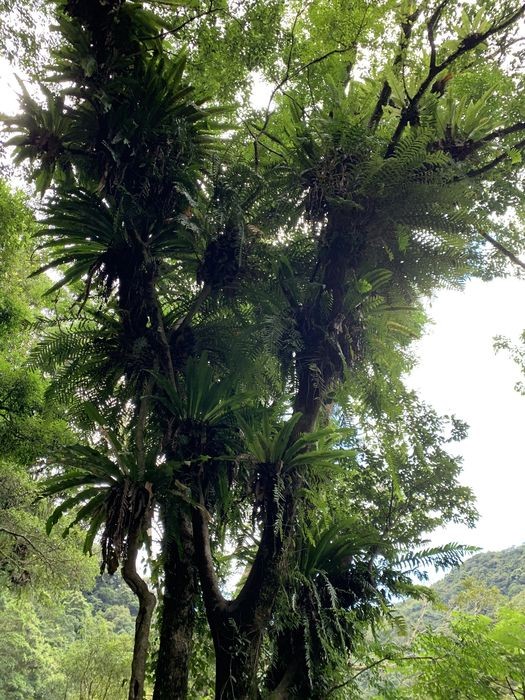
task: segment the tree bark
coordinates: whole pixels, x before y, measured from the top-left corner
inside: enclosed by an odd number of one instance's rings
[[[158,656],[153,700],[182,700],[187,697],[189,663],[192,647],[192,642],[195,614],[196,576],[192,528],[190,515],[182,510],[180,503],[167,503],[163,513],[164,535],[165,579],[159,651]]]
[[[223,618],[218,637],[214,639],[216,660],[216,677],[215,700],[257,700],[260,696],[258,689],[257,676],[260,652],[265,626],[257,625],[255,619],[250,624],[238,625],[234,615],[228,615]]]
[[[141,523],[139,521],[128,534],[126,557],[122,566],[122,576],[129,587],[137,597],[139,601],[139,609],[135,623],[135,632],[131,674],[129,689],[128,700],[143,700],[144,694],[144,683],[151,621],[156,602],[156,597],[149,589],[146,583],[136,571],[136,562],[139,550],[139,540]]]
[[[291,523],[294,506],[293,499],[288,499],[283,518],[284,539],[275,527],[277,514],[273,494],[267,494],[266,512],[267,516],[258,551],[243,588],[235,600],[229,601],[222,596],[212,560],[207,520],[201,492],[201,507],[193,508],[193,527],[196,558],[207,616],[213,638],[216,662],[215,700],[255,700],[259,698],[258,681],[259,658],[262,642],[270,621],[281,577],[283,565],[286,561],[286,543],[292,530]]]

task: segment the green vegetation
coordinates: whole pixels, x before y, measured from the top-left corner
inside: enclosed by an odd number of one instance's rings
[[[490,588],[496,588],[502,595],[512,599],[525,589],[525,545],[497,552],[490,552],[478,554],[467,560],[459,570],[451,572],[444,580],[435,585],[435,589],[440,597],[445,603],[449,603],[457,597],[460,591],[464,589],[464,580],[472,578]]]
[[[360,2],[154,2],[142,4],[127,0],[35,1],[32,5],[54,15],[48,60],[38,64],[39,85],[21,87],[21,114],[3,118],[16,164],[24,166],[40,197],[35,224],[22,201],[3,187],[2,271],[0,279],[1,455],[6,497],[0,513],[1,559],[6,621],[17,653],[7,694],[142,700],[150,682],[154,700],[191,697],[242,698],[347,698],[359,691],[360,671],[348,678],[348,658],[380,666],[375,631],[396,620],[395,597],[429,598],[424,569],[455,567],[470,548],[456,544],[429,549],[426,533],[450,521],[473,525],[477,517],[471,491],[460,483],[460,460],[452,453],[467,427],[454,416],[440,416],[405,387],[404,378],[414,362],[410,345],[426,327],[423,300],[444,287],[461,287],[466,279],[507,274],[509,262],[523,268],[522,165],[525,106],[518,31],[525,7],[515,2]],[[408,692],[446,697],[466,662],[518,693],[522,647],[513,640],[522,618],[493,603],[494,619],[459,617],[448,633],[418,636],[411,656],[449,659],[458,639],[465,656],[408,673]],[[133,640],[130,636],[129,600],[105,583],[88,599],[78,593],[93,572],[65,560],[80,556],[80,541],[110,575],[119,571],[135,600]],[[0,42],[14,25],[28,66],[34,36],[6,4]],[[273,85],[267,109],[256,110],[246,100],[258,75]],[[56,624],[38,607],[51,590]],[[471,691],[495,689],[474,674]],[[476,637],[485,638],[487,653],[474,649]],[[25,598],[18,608],[11,586]],[[38,250],[30,257],[32,234]]]
[[[405,698],[478,698],[525,697],[525,667],[523,653],[525,645],[525,566],[525,545],[499,552],[482,553],[473,557],[432,587],[440,602],[433,608],[429,603],[426,608],[409,603],[401,604],[400,609],[408,624],[405,635],[385,640],[376,649],[377,667],[370,661],[371,669],[361,677],[361,691],[364,697],[400,699]]]
[[[57,593],[52,597],[42,592],[38,595],[5,590],[0,599],[0,624],[3,631],[0,648],[5,665],[0,676],[0,696],[10,700],[46,700],[53,698],[92,700],[127,698],[127,680],[133,643],[134,619],[128,607],[122,604],[127,597],[120,591],[122,601],[111,587],[116,604],[105,594],[109,586],[99,583],[93,592],[84,595],[76,591]]]
[[[480,553],[466,560],[458,570],[451,571],[448,575],[431,587],[446,608],[440,608],[418,601],[407,601],[399,608],[410,626],[418,628],[425,626],[436,628],[441,626],[444,619],[448,619],[447,609],[456,609],[470,613],[492,615],[497,607],[505,604],[507,598],[517,604],[522,597],[525,586],[525,545],[498,552]]]

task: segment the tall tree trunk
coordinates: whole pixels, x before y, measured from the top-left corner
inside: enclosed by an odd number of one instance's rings
[[[222,595],[212,560],[207,520],[203,508],[193,508],[193,527],[196,558],[207,616],[213,638],[216,662],[215,700],[254,700],[259,697],[258,686],[259,659],[263,638],[271,617],[280,581],[282,565],[285,559],[280,538],[275,531],[273,518],[269,519],[263,531],[259,548],[247,579],[241,591],[235,600],[227,601]]]
[[[254,620],[249,624],[238,624],[234,615],[224,617],[220,626],[220,633],[215,639],[216,673],[215,700],[257,700],[259,696],[257,671],[259,667],[259,659],[261,646],[266,625],[261,626]]]
[[[139,600],[139,609],[135,623],[135,632],[131,674],[129,689],[128,700],[143,700],[144,694],[144,683],[151,621],[156,602],[156,597],[149,589],[146,583],[136,571],[136,562],[139,550],[139,542],[141,522],[137,522],[128,535],[126,557],[122,566],[122,576],[127,584]]]
[[[153,700],[182,700],[187,697],[189,663],[191,652],[195,613],[196,575],[192,527],[190,515],[182,510],[181,503],[168,503],[163,511],[164,535],[165,578],[160,640]]]

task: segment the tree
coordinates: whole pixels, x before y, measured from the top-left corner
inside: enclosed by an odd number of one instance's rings
[[[399,662],[393,656],[393,662],[401,676],[391,690],[381,697],[396,698],[425,698],[429,696],[437,698],[462,698],[471,697],[482,698],[525,697],[523,657],[523,627],[525,620],[523,613],[502,606],[493,619],[481,614],[453,613],[450,628],[444,632],[426,631],[417,636],[410,650],[403,655],[399,654]]]
[[[87,475],[100,494],[80,490],[59,511],[84,502],[76,516],[109,543],[112,562],[133,560],[148,531],[143,498],[128,500],[129,479],[119,467],[128,459],[134,466],[133,493],[148,494],[148,509],[156,503],[163,530],[162,557],[163,603],[154,700],[185,696],[197,595],[201,594],[216,653],[216,698],[257,697],[262,645],[288,574],[299,559],[303,535],[312,529],[316,499],[334,503],[331,468],[344,458],[335,406],[349,405],[365,429],[368,415],[386,427],[403,414],[401,375],[409,363],[409,344],[425,322],[418,299],[445,285],[460,285],[468,275],[490,276],[502,271],[508,258],[519,265],[520,231],[503,215],[517,205],[525,120],[515,35],[525,7],[512,2],[487,3],[475,11],[469,4],[365,4],[299,3],[286,14],[280,4],[239,8],[216,4],[171,9],[153,2],[152,10],[124,0],[77,2],[59,2],[57,18],[61,38],[42,104],[23,92],[24,116],[7,120],[19,161],[30,159],[37,188],[46,193],[41,241],[48,258],[42,268],[62,271],[50,291],[76,295],[75,313],[44,339],[37,354],[44,368],[55,373],[54,391],[71,399],[71,421],[92,434],[91,443],[67,452],[85,457],[81,475],[65,460],[47,492],[85,487]],[[258,115],[239,111],[227,121],[211,68],[198,77],[211,36],[230,39],[241,20],[247,21],[246,51],[237,58],[221,54],[220,70],[231,63],[232,85],[247,86],[252,70],[266,71],[275,86],[269,108]],[[391,473],[391,504],[402,511],[397,468],[415,469],[421,452],[431,465],[435,445],[416,424],[413,446],[400,445],[399,429],[382,465]],[[235,597],[226,599],[214,556],[229,542],[249,543],[249,569]],[[136,630],[140,661],[130,685],[129,698],[142,696],[146,629]],[[268,51],[262,52],[258,12],[270,28]],[[446,517],[465,517],[448,503],[440,502]],[[183,78],[186,64],[195,88]],[[379,542],[371,558],[384,555]],[[381,492],[376,507],[385,508]]]
[[[41,282],[27,279],[27,270],[31,268],[31,237],[35,231],[35,223],[24,196],[11,192],[5,183],[0,181],[0,228],[2,232],[0,243],[0,447],[0,576],[5,586],[19,588],[30,587],[42,590],[49,583],[62,587],[85,585],[93,576],[93,568],[78,555],[78,537],[67,542],[56,536],[46,538],[45,523],[52,510],[51,504],[42,502],[36,508],[34,503],[39,493],[35,480],[36,473],[35,464],[52,450],[70,439],[67,423],[61,417],[60,407],[45,399],[46,382],[41,373],[27,366],[27,359],[34,340],[33,329],[40,311],[40,297],[44,288]]]

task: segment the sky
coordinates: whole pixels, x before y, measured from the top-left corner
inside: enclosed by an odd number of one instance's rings
[[[518,369],[507,353],[501,352],[496,355],[493,349],[493,337],[502,334],[517,342],[525,326],[525,280],[510,278],[487,282],[469,281],[463,291],[441,291],[428,306],[434,323],[415,348],[419,361],[408,381],[424,400],[442,414],[455,414],[470,425],[468,438],[461,443],[453,445],[454,452],[463,456],[463,482],[475,491],[480,519],[475,530],[451,525],[430,535],[432,544],[451,542],[474,545],[486,550],[497,550],[525,543],[525,521],[523,503],[525,499],[524,437],[525,433],[525,397],[515,391],[514,386],[521,378]],[[15,113],[17,109],[16,93],[19,89],[7,62],[0,58],[0,113]],[[261,86],[253,95],[257,106],[267,106],[268,86]]]
[[[474,280],[467,283],[463,291],[441,291],[428,308],[434,323],[415,348],[420,361],[409,378],[409,384],[440,413],[456,415],[470,425],[467,440],[453,445],[454,451],[463,457],[462,482],[473,488],[477,498],[477,507],[481,517],[475,530],[451,525],[430,538],[437,544],[454,541],[493,551],[525,543],[525,521],[523,505],[525,494],[524,444],[525,424],[525,397],[515,391],[515,385],[521,378],[519,370],[505,350],[495,354],[493,347],[493,336],[504,335],[517,342],[525,326],[525,315],[522,301],[525,295],[525,280],[508,278],[485,282]]]
[[[17,93],[20,91],[18,85],[9,63],[4,57],[0,56],[0,112],[4,114],[12,114],[16,113],[17,105]]]

